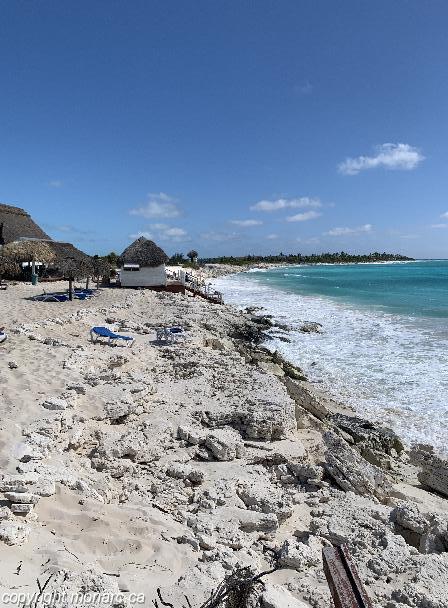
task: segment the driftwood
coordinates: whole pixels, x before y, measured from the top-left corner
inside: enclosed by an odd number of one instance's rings
[[[274,563],[271,569],[257,574],[254,574],[250,567],[237,568],[219,584],[217,588],[213,590],[209,598],[197,608],[216,608],[220,607],[231,608],[245,608],[248,604],[249,598],[259,584],[262,578],[280,569],[278,553],[271,549],[265,547],[264,552],[273,554],[274,559]],[[169,608],[176,608],[173,604],[164,600],[160,588],[157,589],[158,600],[153,598],[152,602],[155,608],[162,606]],[[193,608],[189,599],[185,594],[186,605],[183,603],[181,608]]]

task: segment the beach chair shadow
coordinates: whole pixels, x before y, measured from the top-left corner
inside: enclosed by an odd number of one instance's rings
[[[111,346],[114,346],[120,341],[127,343],[127,346],[132,346],[134,339],[133,337],[117,334],[109,329],[105,327],[101,326],[95,326],[90,331],[90,335],[92,343],[97,343],[101,338],[105,338],[108,341],[103,344],[107,344]]]

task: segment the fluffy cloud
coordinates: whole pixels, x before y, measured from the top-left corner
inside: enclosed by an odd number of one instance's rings
[[[312,210],[305,212],[301,213],[291,216],[287,217],[286,220],[288,222],[302,222],[312,220],[317,218],[321,216],[322,214],[318,212]]]
[[[151,240],[158,240],[176,242],[185,242],[190,240],[187,231],[179,227],[171,227],[166,224],[157,223],[149,225],[149,230],[145,231],[141,231],[137,233],[129,235],[129,239],[135,239],[143,236],[144,237]]]
[[[231,233],[218,232],[212,231],[201,233],[200,237],[205,240],[220,242],[227,241],[237,240],[241,239],[241,234],[233,232]]]
[[[141,231],[133,234],[131,234],[129,235],[129,239],[134,240],[139,239],[137,238],[143,237],[152,241],[153,237],[152,233],[145,231]]]
[[[265,237],[269,240],[274,240],[280,237],[276,234],[273,233],[268,235]]]
[[[440,217],[443,219],[448,219],[448,211],[444,213],[442,213]]]
[[[149,193],[147,202],[142,206],[137,208],[131,209],[129,213],[132,215],[141,216],[145,218],[172,218],[180,216],[181,212],[176,204],[176,200],[162,192],[160,193]]]
[[[250,227],[254,226],[261,225],[264,223],[262,221],[250,219],[246,219],[248,220],[230,220],[230,223],[242,227]]]
[[[399,143],[395,144],[391,143],[386,143],[376,147],[376,154],[373,156],[360,156],[356,158],[348,158],[338,166],[339,172],[345,175],[355,175],[364,170],[381,167],[394,170],[411,170],[416,168],[425,158],[418,149],[408,144]]]
[[[282,198],[274,200],[262,200],[249,207],[253,211],[273,212],[284,209],[301,208],[319,208],[323,206],[319,199],[315,199],[307,197],[299,197],[290,199]]]
[[[325,233],[326,235],[333,236],[345,236],[356,235],[371,232],[373,227],[371,224],[366,224],[361,226],[353,228],[345,227],[337,227],[332,229]]]

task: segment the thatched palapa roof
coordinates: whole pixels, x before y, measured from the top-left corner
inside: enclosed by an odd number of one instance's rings
[[[87,255],[69,243],[58,242],[53,240],[38,226],[27,212],[21,208],[5,204],[0,204],[0,238],[0,245],[28,239],[33,240],[33,239],[47,243],[54,252],[56,257],[53,263],[55,265],[62,260],[68,258],[73,258],[77,261],[85,261],[89,259]]]
[[[0,204],[0,227],[3,223],[3,228],[1,236],[3,240],[0,244],[7,244],[23,238],[33,238],[38,239],[51,240],[49,236],[36,224],[28,213],[23,209],[5,204]]]
[[[124,250],[120,257],[122,262],[122,263],[137,264],[143,267],[144,266],[154,267],[162,265],[169,259],[166,253],[152,241],[147,239],[144,237],[140,237]]]
[[[77,262],[82,261],[86,261],[90,259],[90,256],[78,249],[73,245],[69,243],[58,242],[49,240],[47,243],[54,252],[56,256],[54,264],[56,264],[63,259],[72,258]]]

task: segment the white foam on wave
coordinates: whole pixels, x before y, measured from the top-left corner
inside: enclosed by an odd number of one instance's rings
[[[288,324],[292,329],[289,335],[291,342],[287,343],[275,338],[266,345],[273,349],[277,349],[291,361],[302,367],[310,379],[333,396],[350,405],[361,415],[390,426],[408,442],[432,443],[440,452],[448,453],[446,438],[448,431],[448,330],[446,319],[433,319],[415,318],[388,314],[373,308],[358,308],[319,296],[299,295],[273,288],[260,282],[254,275],[241,274],[225,277],[214,281],[215,287],[223,292],[225,301],[241,307],[260,305],[279,321]],[[323,325],[324,334],[308,334],[298,331],[303,321],[316,321]]]

